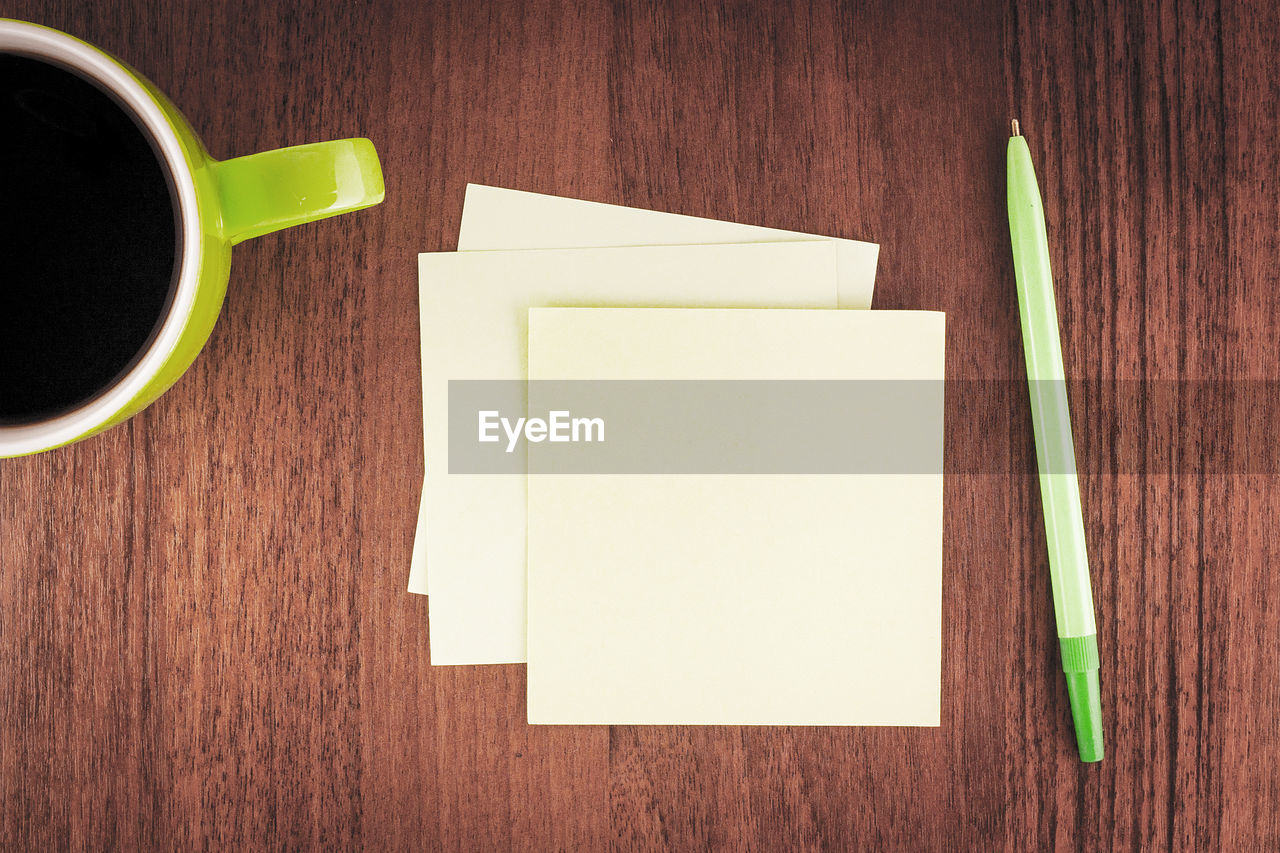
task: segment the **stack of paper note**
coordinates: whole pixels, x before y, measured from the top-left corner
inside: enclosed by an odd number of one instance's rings
[[[528,716],[531,723],[938,724],[940,679],[943,320],[933,312],[838,310],[870,308],[877,251],[876,245],[473,185],[467,188],[458,251],[419,256],[426,477],[408,589],[428,596],[432,664],[528,664]],[[760,393],[773,394],[779,383],[897,381],[937,387],[909,409],[875,406],[875,421],[918,437],[910,452],[920,466],[891,465],[889,470],[729,470],[690,468],[540,472],[522,447],[518,465],[487,470],[460,463],[460,446],[497,438],[498,460],[521,439],[506,423],[485,439],[485,414],[461,405],[462,391],[500,381],[522,389],[527,379],[530,399],[545,382],[591,387],[703,390],[696,382],[765,382]]]

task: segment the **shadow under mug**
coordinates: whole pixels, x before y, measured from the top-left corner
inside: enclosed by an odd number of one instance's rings
[[[0,19],[0,56],[38,61],[74,74],[108,96],[146,138],[167,184],[172,213],[165,227],[173,229],[175,248],[164,302],[136,354],[84,398],[64,408],[25,418],[0,417],[0,457],[24,456],[72,443],[126,420],[159,397],[191,365],[211,333],[225,296],[232,245],[247,239],[292,226],[378,204],[385,194],[377,153],[368,139],[348,139],[293,147],[222,161],[210,157],[180,112],[150,82],[116,58],[87,43],[59,31],[31,23]],[[5,295],[2,289],[26,286],[17,276],[0,276],[0,305]],[[20,168],[22,164],[0,163],[0,169]]]

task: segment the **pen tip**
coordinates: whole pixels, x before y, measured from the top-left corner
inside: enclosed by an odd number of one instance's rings
[[[1019,123],[1017,119],[1012,119],[1012,136],[1019,136],[1021,135]]]

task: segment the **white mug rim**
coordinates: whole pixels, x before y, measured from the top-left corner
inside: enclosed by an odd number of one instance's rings
[[[116,97],[139,120],[168,171],[180,221],[180,263],[166,315],[139,358],[105,390],[67,412],[40,421],[0,426],[0,457],[20,456],[64,445],[92,431],[125,408],[154,377],[177,346],[195,302],[201,256],[201,233],[195,183],[181,141],[159,104],[137,78],[105,52],[57,30],[25,22],[0,19],[0,53],[14,53],[52,61],[78,73]]]

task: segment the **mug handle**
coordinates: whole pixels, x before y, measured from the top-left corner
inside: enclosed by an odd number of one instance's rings
[[[363,137],[289,147],[211,163],[220,201],[222,236],[233,244],[288,227],[375,205],[384,200],[384,182],[378,157],[371,141]]]

